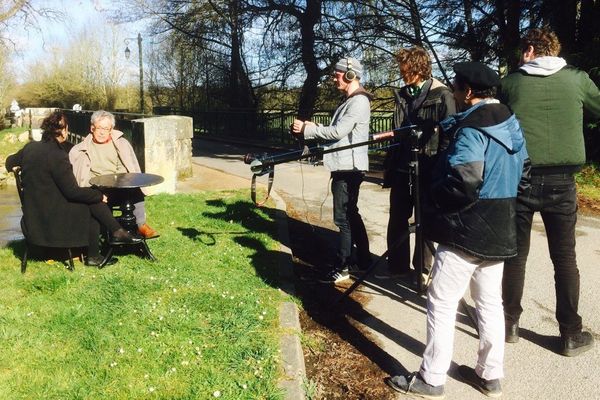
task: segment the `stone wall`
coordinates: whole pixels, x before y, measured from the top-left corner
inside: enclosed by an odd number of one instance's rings
[[[42,121],[49,115],[57,108],[25,108],[23,118],[24,122],[24,126],[30,126],[34,129],[40,128]]]
[[[192,176],[192,151],[193,121],[192,117],[176,116],[161,116],[156,117],[133,120],[133,145],[144,172],[156,174],[165,178],[162,184],[144,189],[145,194],[151,194],[163,192],[170,193],[175,193],[177,178]]]
[[[40,128],[42,121],[53,112],[57,109],[55,108],[26,108],[23,112],[23,126],[30,127],[29,135],[30,139],[36,141],[40,141],[41,139],[42,130]]]

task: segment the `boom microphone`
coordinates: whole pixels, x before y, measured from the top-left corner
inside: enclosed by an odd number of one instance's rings
[[[386,140],[390,140],[396,138],[406,138],[417,139],[421,136],[422,132],[416,125],[411,125],[387,131],[373,134],[371,139],[363,142],[355,143],[339,147],[325,149],[321,147],[312,148],[310,153],[303,153],[299,155],[290,153],[275,155],[270,155],[266,153],[259,154],[255,153],[249,153],[244,156],[244,163],[249,164],[252,172],[256,175],[263,175],[271,171],[275,165],[287,162],[295,161],[316,156],[320,154],[325,154],[376,143]]]

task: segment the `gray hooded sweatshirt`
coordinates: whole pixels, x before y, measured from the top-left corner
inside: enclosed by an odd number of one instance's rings
[[[329,126],[317,125],[307,125],[304,130],[304,139],[321,139],[327,141],[324,149],[331,149],[369,140],[370,106],[372,95],[360,87],[348,97],[336,110]],[[358,146],[358,147],[325,154],[323,156],[324,165],[331,171],[349,171],[353,170],[368,171],[369,167],[368,154],[368,146]]]

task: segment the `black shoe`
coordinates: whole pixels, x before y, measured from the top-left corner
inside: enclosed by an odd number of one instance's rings
[[[500,397],[502,394],[502,390],[500,382],[500,379],[487,380],[482,378],[477,375],[474,369],[465,365],[460,365],[458,369],[459,374],[463,378],[464,382],[470,385],[484,394],[489,397]]]
[[[519,326],[518,322],[514,322],[505,321],[505,342],[508,343],[517,343],[519,340]]]
[[[561,337],[561,354],[569,357],[576,356],[592,348],[593,346],[594,340],[592,336],[589,332],[583,331],[576,334],[566,334]]]
[[[134,244],[141,243],[143,239],[140,237],[132,235],[131,233],[122,228],[121,228],[114,232],[109,242],[111,245],[128,244]]]
[[[84,265],[94,267],[99,267],[102,263],[104,261],[104,257],[99,255],[97,256],[91,256],[86,258],[84,262]],[[111,265],[115,264],[117,262],[117,258],[111,257],[104,265],[104,266]]]
[[[385,378],[385,383],[395,391],[405,394],[410,394],[429,399],[444,399],[444,385],[437,386],[433,386],[425,382],[417,372],[416,372],[407,376],[401,376],[401,375]]]

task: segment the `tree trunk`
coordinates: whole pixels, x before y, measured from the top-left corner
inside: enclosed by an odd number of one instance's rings
[[[567,55],[572,53],[575,49],[578,0],[545,0],[542,7],[542,13],[544,17],[544,21],[555,31],[562,45],[562,52]]]
[[[413,25],[415,41],[414,43],[419,46],[423,47],[421,20],[419,13],[418,5],[417,5],[415,0],[410,0],[410,12],[412,25]]]
[[[600,17],[600,1],[596,0],[581,0],[580,17],[578,24],[578,34],[575,52],[584,52],[586,49],[586,45],[590,45],[595,40],[600,40],[600,25],[598,21]]]
[[[251,86],[244,67],[241,54],[241,34],[240,19],[239,0],[234,0],[229,3],[229,8],[231,28],[231,62],[229,80],[229,104],[231,108],[237,108],[252,109],[256,108],[256,104],[252,87]]]
[[[474,31],[473,14],[472,0],[463,0],[463,10],[465,18],[466,33],[465,35],[464,42],[466,46],[466,49],[469,53],[472,61],[482,61],[483,57],[481,53],[477,48],[477,44],[478,40],[477,36]]]
[[[321,73],[319,69],[315,52],[315,36],[314,27],[321,17],[321,0],[308,0],[306,10],[302,15],[299,20],[301,32],[301,54],[302,60],[306,73],[306,77],[301,92],[299,101],[298,116],[301,119],[309,119],[313,114],[318,92],[318,85]]]
[[[519,47],[520,33],[519,29],[521,13],[521,0],[511,0],[507,2],[503,0],[496,0],[496,11],[499,22],[499,43],[500,71],[503,73],[512,71],[518,68],[520,59],[520,51]]]

